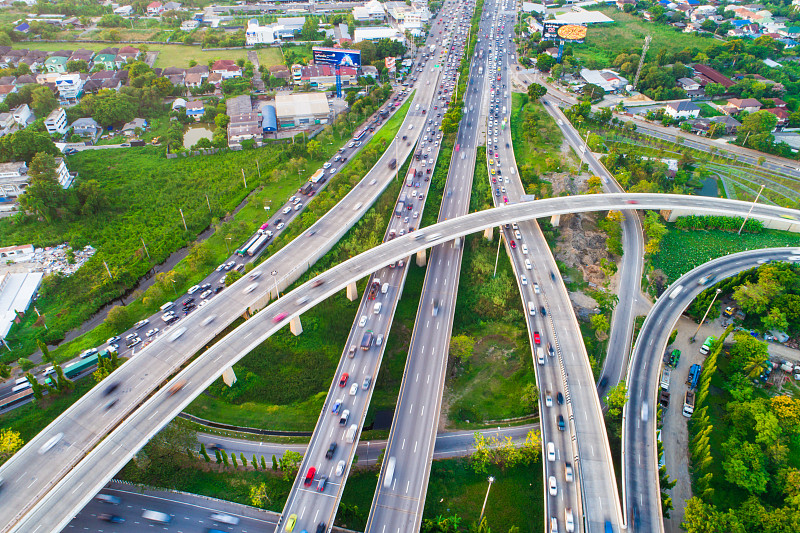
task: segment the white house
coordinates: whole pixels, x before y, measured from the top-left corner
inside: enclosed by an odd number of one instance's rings
[[[76,103],[78,98],[82,92],[84,82],[79,73],[61,74],[56,80],[56,87],[59,93],[59,98],[62,103]]]
[[[22,104],[13,110],[12,109],[12,114],[14,119],[18,124],[24,128],[28,125],[28,123],[33,116],[32,112],[27,104]]]
[[[160,15],[164,10],[164,6],[159,2],[156,1],[149,3],[146,9],[148,15],[155,16]]]
[[[128,16],[132,14],[133,8],[134,7],[130,5],[126,5],[124,6],[120,6],[116,8],[113,10],[113,14],[119,15],[125,17],[123,16]]]
[[[68,189],[72,184],[74,177],[68,170],[65,161],[65,159],[61,157],[57,157],[55,160],[57,166],[56,171],[56,177],[59,183],[64,189]]]
[[[685,118],[697,118],[700,112],[700,108],[697,105],[690,101],[681,101],[677,102],[671,102],[666,105],[665,110],[666,114],[676,119]]]
[[[68,126],[66,114],[63,108],[59,107],[51,112],[47,117],[44,122],[45,127],[50,135],[58,134],[63,135],[68,131]]]
[[[377,21],[381,21],[385,19],[386,13],[383,5],[377,0],[371,0],[363,6],[357,6],[353,8],[353,15],[355,20],[360,22]]]

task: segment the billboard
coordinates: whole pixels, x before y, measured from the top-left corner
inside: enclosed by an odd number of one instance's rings
[[[358,50],[320,47],[315,47],[312,49],[314,62],[318,65],[345,66],[357,68],[361,66],[361,52]]]
[[[587,32],[587,26],[576,24],[569,24],[558,21],[544,21],[543,26],[542,39],[553,41],[582,42],[585,40]]]

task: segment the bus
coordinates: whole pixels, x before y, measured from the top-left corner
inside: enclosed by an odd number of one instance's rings
[[[0,400],[0,411],[17,405],[23,403],[33,396],[33,390],[29,388],[6,397]]]
[[[262,236],[258,233],[252,237],[245,245],[245,246],[235,252],[240,256],[243,256],[247,254],[250,247]]]
[[[12,393],[17,393],[26,389],[28,389],[32,386],[30,382],[26,379],[25,378],[25,382],[15,385],[12,389]]]
[[[362,129],[362,130],[355,131],[357,132],[353,135],[353,140],[355,141],[359,141],[364,137],[366,133],[366,129]]]

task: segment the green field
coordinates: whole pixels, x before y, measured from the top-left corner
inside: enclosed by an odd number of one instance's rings
[[[130,44],[134,47],[145,46],[150,51],[158,51],[159,53],[154,66],[162,68],[170,66],[187,68],[191,60],[195,60],[199,64],[204,65],[211,61],[222,59],[247,59],[247,49],[233,49],[209,51],[205,51],[199,46],[168,44],[150,44],[144,45]],[[82,41],[66,43],[37,42],[20,42],[14,43],[13,48],[54,51],[72,48],[80,48],[95,51],[110,47],[124,47],[126,43],[97,43]],[[260,64],[268,67],[284,63],[279,48],[263,48],[256,51],[258,55]]]
[[[575,56],[586,61],[594,61],[596,65],[589,64],[589,68],[608,67],[620,53],[635,53],[640,54],[646,35],[650,35],[652,40],[648,54],[654,56],[661,49],[674,53],[686,48],[704,50],[715,41],[709,37],[703,37],[696,34],[687,34],[671,26],[647,22],[633,15],[622,12],[615,7],[604,7],[592,10],[599,11],[615,20],[613,24],[589,26],[585,43],[573,45]]]
[[[765,230],[759,234],[737,233],[718,230],[698,231],[683,231],[674,229],[673,225],[667,224],[670,229],[661,242],[661,251],[651,260],[654,268],[662,270],[667,276],[670,283],[688,271],[710,260],[733,253],[742,251],[768,247],[800,246],[800,234],[771,230]]]

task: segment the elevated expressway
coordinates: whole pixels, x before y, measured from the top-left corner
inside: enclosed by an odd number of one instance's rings
[[[381,267],[425,249],[486,228],[518,221],[574,212],[634,208],[630,202],[636,202],[636,209],[690,209],[707,214],[743,216],[752,208],[751,216],[768,221],[787,229],[800,227],[800,214],[795,210],[723,199],[676,195],[642,194],[606,194],[554,198],[516,204],[483,211],[448,220],[380,245],[333,268],[269,305],[201,354],[168,382],[163,384],[189,357],[183,346],[165,336],[156,350],[146,349],[115,372],[110,379],[121,381],[120,389],[136,395],[134,404],[111,420],[103,406],[104,385],[96,387],[79,402],[81,409],[70,409],[31,441],[0,469],[0,474],[5,480],[2,514],[4,530],[39,532],[60,530],[142,446],[228,368],[290,321],[332,294]],[[270,285],[262,282],[248,292],[253,283],[246,276],[220,295],[219,302],[231,308],[243,310],[252,305],[254,297],[267,300]],[[201,338],[207,316],[199,314],[186,319],[185,326],[195,328],[179,338]],[[41,446],[60,431],[63,437],[45,454],[38,453]],[[147,360],[145,373],[125,372],[132,363]],[[37,495],[28,506],[19,500],[20,494]],[[35,493],[25,491],[37,483],[39,487]],[[169,389],[182,384],[182,389],[175,394]]]
[[[659,389],[663,355],[671,333],[681,315],[699,293],[711,287],[698,283],[703,276],[715,275],[718,282],[771,260],[785,260],[799,253],[796,248],[770,248],[727,255],[708,262],[690,271],[674,282],[658,300],[643,323],[632,355],[626,384],[629,396],[623,412],[622,445],[623,491],[628,529],[634,532],[655,532],[664,531],[663,517],[661,507],[656,427],[657,396]],[[672,409],[680,410],[684,395],[675,393],[673,388]],[[683,289],[673,300],[668,297],[679,284]],[[643,408],[653,415],[643,416]]]

